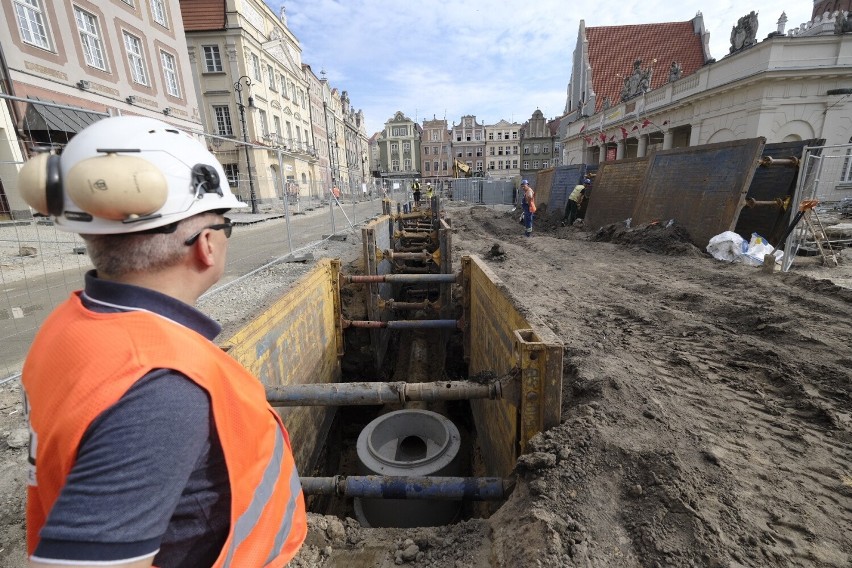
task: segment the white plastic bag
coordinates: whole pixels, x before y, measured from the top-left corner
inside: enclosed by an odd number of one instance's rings
[[[716,259],[733,262],[747,250],[747,245],[744,249],[745,240],[739,235],[732,231],[726,231],[711,238],[705,250]]]

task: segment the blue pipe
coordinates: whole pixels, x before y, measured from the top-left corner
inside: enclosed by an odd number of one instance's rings
[[[508,490],[508,483],[501,478],[440,477],[424,476],[336,476],[334,477],[307,477],[301,478],[303,492],[307,495],[335,495],[345,497],[396,499],[449,500],[465,500],[484,501],[503,500]]]

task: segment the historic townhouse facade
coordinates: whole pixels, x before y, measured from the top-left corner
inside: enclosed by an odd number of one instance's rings
[[[420,150],[421,142],[421,130],[418,124],[398,110],[391,119],[387,121],[377,141],[379,157],[379,175],[383,181],[392,183],[406,180],[408,181],[421,176]]]
[[[637,38],[637,25],[604,30],[580,26],[565,115],[561,130],[563,163],[596,163],[607,160],[644,156],[656,148],[665,149],[764,136],[769,143],[823,138],[828,146],[852,143],[852,108],[848,89],[852,76],[852,26],[843,24],[851,2],[815,2],[811,21],[785,33],[786,16],[782,13],[775,30],[760,41],[756,36],[757,14],[745,14],[733,31],[730,52],[718,60],[711,59],[706,49],[705,33],[699,16],[689,22],[651,25],[657,29],[649,29],[656,42],[638,41],[615,62],[605,45],[617,39]],[[623,75],[622,84],[608,85],[598,77],[620,65]],[[642,85],[654,57],[664,65],[652,72],[652,80]],[[657,45],[658,52],[650,52],[650,45]],[[847,181],[852,183],[852,170]]]
[[[515,179],[520,176],[521,140],[520,142],[521,124],[502,120],[495,124],[485,126],[485,142],[486,172],[489,177],[496,179]]]
[[[534,178],[539,171],[553,167],[553,150],[554,146],[556,121],[548,121],[544,116],[541,110],[537,109],[533,113],[529,121],[524,124],[521,130],[521,161],[520,174],[521,178]]]
[[[421,151],[422,177],[424,183],[429,182],[437,189],[442,189],[446,186],[446,182],[453,177],[453,162],[452,145],[447,120],[434,118],[430,120],[424,120],[422,128]]]
[[[280,201],[285,192],[308,191],[309,181],[316,178],[317,157],[310,118],[308,86],[302,67],[300,43],[287,27],[285,14],[276,15],[261,0],[185,0],[180,3],[183,14],[192,69],[202,104],[202,117],[207,131],[216,135],[211,144],[238,195],[255,209],[258,203]],[[245,146],[229,139],[251,143],[247,153]]]
[[[485,127],[476,121],[475,115],[466,115],[461,117],[459,124],[452,124],[451,139],[454,158],[459,162],[468,166],[472,172],[482,174],[485,170]]]
[[[350,105],[350,101],[347,91],[342,91],[341,96],[341,110],[344,133],[345,164],[348,171],[350,188],[354,195],[362,195],[366,194],[371,184],[369,180],[368,146],[363,112],[354,110]]]
[[[60,146],[85,126],[108,115],[127,114],[155,117],[187,130],[200,132],[202,124],[195,88],[192,78],[180,10],[176,3],[165,0],[129,0],[105,2],[77,0],[73,3],[50,0],[3,0],[0,4],[5,23],[0,26],[1,62],[7,102],[0,111],[0,217],[30,216],[30,211],[15,191],[18,169],[28,153]]]
[[[328,84],[316,75],[309,64],[303,63],[302,66],[308,91],[309,109],[312,137],[317,158],[316,171],[308,189],[309,196],[326,196],[332,185],[331,167],[329,147],[329,140],[325,117],[324,102],[324,94]]]

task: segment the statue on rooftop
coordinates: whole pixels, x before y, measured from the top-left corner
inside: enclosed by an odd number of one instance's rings
[[[670,68],[669,73],[668,81],[673,82],[681,78],[682,74],[682,68],[680,64],[674,61],[673,61]]]
[[[731,46],[729,52],[732,53],[739,50],[756,44],[756,35],[758,27],[758,20],[757,15],[753,10],[747,15],[739,18],[737,25],[732,28],[731,37],[730,36]]]
[[[849,13],[843,11],[839,11],[835,21],[834,33],[838,35],[846,33],[852,32],[852,19],[849,18]]]
[[[626,101],[650,90],[650,83],[652,75],[652,67],[641,69],[642,59],[636,59],[633,64],[633,68],[632,73],[624,78],[624,83],[621,95],[621,102]]]

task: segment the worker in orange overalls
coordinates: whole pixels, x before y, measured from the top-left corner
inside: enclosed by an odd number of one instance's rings
[[[21,170],[18,186],[26,202],[41,214],[52,216],[57,229],[82,234],[95,269],[86,274],[84,289],[73,293],[40,327],[21,373],[31,437],[27,516],[28,551],[31,567],[105,565],[128,568],[195,566],[281,567],[296,555],[307,533],[305,504],[286,429],[266,400],[263,384],[212,342],[222,328],[192,306],[199,297],[222,277],[233,223],[223,214],[245,205],[233,196],[221,164],[195,139],[156,119],[129,116],[101,119],[74,136],[60,156],[43,154],[31,159]]]

